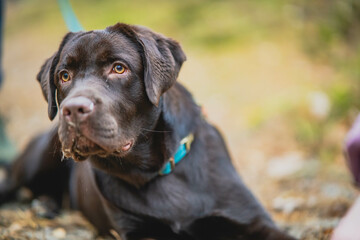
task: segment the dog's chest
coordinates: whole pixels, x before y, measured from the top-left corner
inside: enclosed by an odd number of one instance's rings
[[[161,226],[170,228],[173,232],[177,233],[184,230],[188,226],[196,219],[200,218],[207,214],[212,208],[214,204],[209,196],[204,192],[200,192],[185,183],[180,179],[175,176],[166,176],[158,180],[141,189],[136,189],[121,182],[116,181],[111,184],[113,191],[106,187],[111,185],[105,183],[111,180],[105,178],[101,178],[97,180],[99,188],[103,196],[111,206],[112,217],[117,225],[126,222],[127,226],[129,222],[133,222],[129,225],[140,225],[143,227],[148,225],[161,227]]]

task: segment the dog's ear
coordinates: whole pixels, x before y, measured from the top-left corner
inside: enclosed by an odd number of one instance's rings
[[[50,89],[49,80],[49,73],[51,65],[56,54],[55,52],[55,54],[46,60],[44,64],[42,66],[36,78],[40,84],[42,91],[44,97],[47,102],[49,102],[48,98],[49,96]]]
[[[144,49],[144,78],[147,95],[152,103],[157,106],[159,103],[161,95],[171,87],[175,82],[178,76],[179,71],[183,63],[187,59],[179,43],[169,38],[167,38],[148,29],[143,27],[136,26],[134,27],[138,40]]]
[[[186,59],[186,57],[178,42],[159,34],[155,33],[148,28],[119,23],[106,29],[110,32],[119,32],[125,35],[130,39],[137,43],[141,49],[143,53],[144,77],[146,92],[150,101],[155,105],[158,106],[161,95],[171,87],[175,83],[180,69],[183,63]]]
[[[59,61],[60,55],[62,50],[65,45],[76,33],[69,32],[63,39],[61,43],[58,51],[51,57],[45,61],[41,68],[39,73],[37,75],[37,79],[41,86],[43,94],[48,103],[48,115],[50,120],[54,119],[58,111],[57,107],[56,98],[56,88],[54,80],[55,78],[55,70],[57,65]]]

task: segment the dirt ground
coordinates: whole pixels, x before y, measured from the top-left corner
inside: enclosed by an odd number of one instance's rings
[[[329,167],[321,165],[316,159],[303,159],[300,152],[289,152],[276,157],[267,157],[270,152],[279,151],[284,147],[279,143],[288,139],[284,139],[270,146],[273,136],[269,136],[274,129],[270,126],[263,128],[260,134],[247,139],[242,147],[244,159],[235,163],[244,180],[265,206],[281,228],[299,239],[314,240],[323,240],[330,239],[332,231],[351,204],[357,194],[351,185],[349,177],[344,166],[341,162]],[[79,212],[67,210],[62,211],[55,219],[50,220],[42,217],[43,210],[37,199],[29,202],[18,202],[6,204],[0,208],[0,239],[104,239],[96,236],[96,231],[87,221],[82,218]],[[289,163],[291,167],[300,163],[301,167],[295,171],[292,167],[282,168]],[[22,189],[19,198],[26,199],[26,191]],[[259,146],[271,147],[271,149],[258,149]]]
[[[328,66],[314,62],[303,54],[295,44],[288,40],[281,39],[258,41],[252,44],[214,52],[206,52],[190,46],[183,46],[188,58],[178,79],[190,89],[199,103],[205,107],[209,120],[220,128],[228,144],[234,164],[245,182],[266,208],[280,227],[299,239],[313,240],[329,240],[332,231],[358,194],[353,186],[342,155],[333,156],[335,160],[324,161],[302,149],[294,135],[290,124],[293,120],[283,116],[284,108],[299,102],[306,102],[310,93],[316,91],[336,78],[337,72]],[[54,53],[65,30],[51,32],[47,29],[48,36],[44,37],[44,30],[41,26],[35,29],[8,32],[5,39],[4,58],[5,81],[0,93],[0,113],[6,119],[7,132],[19,153],[34,135],[46,130],[53,125],[47,118],[47,106],[35,77],[43,61]],[[0,239],[96,239],[95,230],[82,218],[80,213],[68,210],[62,211],[59,216],[52,220],[41,217],[41,207],[36,199],[29,202],[15,202],[0,207]],[[329,140],[341,146],[349,126],[339,124],[327,134]]]

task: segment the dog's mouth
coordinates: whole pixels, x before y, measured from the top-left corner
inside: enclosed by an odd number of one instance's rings
[[[62,144],[63,148],[62,149],[64,156],[68,158],[72,158],[76,161],[82,161],[86,160],[89,156],[99,156],[103,158],[111,155],[121,157],[127,154],[131,149],[134,143],[134,140],[129,140],[119,146],[118,148],[114,149],[110,147],[104,146],[90,139],[85,136],[80,134],[75,137],[71,139],[71,144],[69,144],[69,140]]]
[[[102,155],[106,154],[106,151],[98,145],[84,136],[80,135],[73,139],[72,140],[73,144],[72,145],[68,147],[64,147],[65,146],[69,144],[63,144],[63,151],[65,157],[71,157],[75,160],[78,161],[82,161],[86,159],[91,155]]]
[[[71,157],[76,161],[82,161],[87,159],[92,156],[98,156],[104,158],[110,156],[124,157],[126,155],[130,152],[135,142],[135,138],[129,136],[121,130],[120,131],[118,125],[115,120],[115,119],[110,116],[100,115],[100,114],[95,117],[89,117],[83,121],[71,122],[63,116],[61,116],[58,132],[59,134],[59,139],[62,145],[62,150],[65,157],[67,158]]]

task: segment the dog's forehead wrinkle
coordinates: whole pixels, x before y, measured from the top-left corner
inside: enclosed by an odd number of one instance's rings
[[[67,55],[71,54],[76,57],[81,57],[82,55],[92,51],[91,50],[101,45],[102,39],[100,35],[96,33],[91,31],[86,33],[88,34],[84,34],[74,39],[70,42],[66,44],[63,50]]]
[[[111,50],[113,54],[121,54],[125,56],[130,60],[139,64],[141,63],[141,59],[140,57],[139,50],[136,44],[133,43],[129,38],[122,34],[110,33],[106,33],[105,31],[104,35],[109,43],[109,47]]]
[[[78,38],[68,45],[64,49],[61,55],[62,62],[65,66],[76,70],[80,68],[84,69],[93,66],[97,63],[104,65],[110,64],[117,60],[123,60],[125,63],[133,65],[134,68],[139,69],[141,68],[142,60],[136,45],[133,43],[126,37],[120,34],[108,33],[100,31],[96,31]]]

